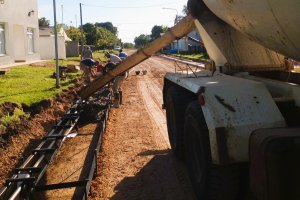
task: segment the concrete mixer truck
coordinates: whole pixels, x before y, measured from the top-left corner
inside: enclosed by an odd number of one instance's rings
[[[300,199],[300,127],[300,74],[293,72],[289,63],[289,58],[300,60],[300,20],[299,15],[300,1],[292,0],[281,1],[275,0],[188,0],[188,8],[191,15],[186,17],[164,35],[138,51],[123,62],[116,68],[104,76],[96,80],[82,90],[80,94],[84,99],[104,85],[114,77],[141,62],[163,47],[186,34],[196,27],[201,36],[211,61],[206,65],[206,69],[190,73],[169,73],[165,75],[163,93],[164,106],[166,113],[169,138],[174,155],[186,163],[194,190],[198,199],[231,200],[240,199],[279,200],[293,200]]]

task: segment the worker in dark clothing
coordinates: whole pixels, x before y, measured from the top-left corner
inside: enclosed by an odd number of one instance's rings
[[[84,78],[87,83],[91,82],[90,81],[90,77],[94,78],[95,76],[95,74],[92,69],[93,67],[97,67],[99,65],[99,61],[96,61],[92,59],[88,58],[89,59],[84,59],[80,62],[80,66],[84,73]]]

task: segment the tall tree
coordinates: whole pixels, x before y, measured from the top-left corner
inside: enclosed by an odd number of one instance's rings
[[[102,48],[111,48],[115,45],[119,43],[119,40],[113,33],[106,29],[101,27],[97,27],[97,35],[98,39],[96,45],[97,47]]]
[[[117,35],[117,28],[116,26],[115,28],[111,22],[100,22],[102,23],[97,22],[96,24],[95,22],[95,26],[104,28],[110,31],[115,35]]]
[[[40,27],[45,26],[49,27],[48,26],[50,25],[50,21],[48,20],[44,17],[43,17],[38,20],[39,24]]]
[[[80,41],[81,39],[81,32],[79,28],[73,27],[72,26],[67,29],[65,31],[70,39],[72,39],[72,41]]]
[[[151,37],[148,35],[142,34],[140,35],[134,39],[135,45],[136,48],[140,48],[143,47],[151,41]]]
[[[126,42],[124,43],[123,44],[123,48],[127,48],[127,49],[135,47],[134,46],[134,44]]]
[[[152,28],[151,33],[151,39],[154,40],[160,37],[161,33],[165,33],[168,29],[168,27],[162,25],[160,26],[156,25]]]
[[[120,42],[116,35],[115,35],[110,31],[102,27],[98,27],[93,24],[89,23],[87,23],[83,25],[84,35],[85,33],[86,43],[89,45],[94,45],[98,48],[111,48],[115,45],[120,43]]]
[[[97,28],[94,24],[90,23],[87,23],[83,25],[83,30],[85,34],[86,38],[86,43],[89,45],[94,45],[96,44],[98,39],[97,34]]]

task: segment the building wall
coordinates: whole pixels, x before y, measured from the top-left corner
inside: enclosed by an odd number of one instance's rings
[[[4,4],[0,4],[0,23],[5,25],[5,47],[6,51],[5,55],[0,56],[0,64],[12,63],[16,61],[25,61],[39,59],[38,48],[39,37],[38,20],[38,9],[37,0],[4,0]],[[33,30],[34,52],[32,53],[28,53],[27,29],[30,28]]]
[[[55,40],[54,36],[51,36],[47,37],[40,37],[39,42],[39,50],[41,59],[55,59]],[[59,36],[58,39],[58,58],[61,59],[66,59],[66,49],[65,40],[63,36]]]
[[[198,31],[196,30],[195,30],[191,32],[187,35],[193,38],[201,41],[202,40],[200,35]],[[193,41],[190,40],[188,41],[190,45],[195,46],[201,46],[199,44]]]
[[[75,57],[79,56],[79,42],[77,41],[69,41],[71,42],[67,42],[66,47],[66,56],[69,57]]]
[[[179,51],[188,51],[190,50],[189,47],[193,47],[197,50],[202,49],[204,48],[198,43],[194,41],[188,39],[187,37],[184,37],[178,40],[179,41],[175,40],[171,45],[171,48],[176,50],[179,49]],[[201,40],[200,34],[195,29],[188,34],[188,36],[195,38],[193,39]]]

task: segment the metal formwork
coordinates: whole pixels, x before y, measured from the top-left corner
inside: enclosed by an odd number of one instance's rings
[[[102,136],[105,129],[110,107],[110,93],[101,91],[104,98],[102,97],[98,99],[104,101],[104,114],[98,122],[97,130],[93,137],[90,147],[93,155],[88,155],[90,158],[90,163],[88,167],[89,171],[87,178],[78,181],[46,185],[41,185],[41,180],[49,165],[54,159],[66,137],[74,130],[78,130],[77,124],[84,105],[87,101],[78,100],[53,128],[46,136],[44,136],[41,142],[30,154],[20,167],[16,168],[12,177],[7,180],[2,188],[0,188],[0,199],[6,200],[7,199],[11,200],[18,199],[32,199],[32,195],[34,192],[75,187],[80,189],[78,197],[75,199],[87,199],[91,185],[91,180],[95,177],[97,170],[97,156],[100,149]],[[109,91],[107,88],[103,89]]]

